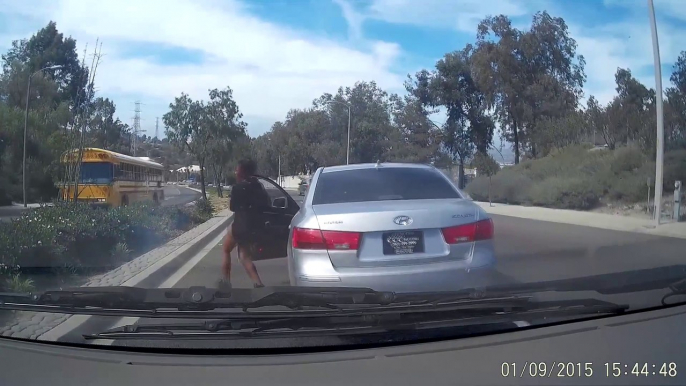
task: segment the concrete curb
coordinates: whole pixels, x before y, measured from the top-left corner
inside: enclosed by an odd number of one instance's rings
[[[488,202],[473,202],[490,214],[566,224],[618,231],[639,233],[657,236],[670,237],[686,239],[686,223],[665,223],[656,228],[651,220],[607,214],[539,207],[533,207],[495,203],[491,206]]]
[[[136,260],[155,259],[152,263],[146,266],[139,263],[140,271],[124,277],[120,271],[127,271],[123,266],[118,268],[103,275],[99,275],[91,279],[84,286],[118,285],[122,286],[157,287],[161,284],[195,254],[226,229],[233,218],[233,213],[225,209],[207,222],[199,225],[171,241],[129,262],[132,266],[136,266]],[[25,338],[38,339],[48,341],[56,341],[73,331],[94,316],[88,315],[67,315],[57,314],[55,318],[46,322],[50,325],[32,326],[25,326],[35,332],[29,336],[21,336]],[[115,279],[107,276],[112,276],[126,278],[126,280],[120,283]],[[201,231],[197,228],[206,228]],[[214,223],[208,225],[209,221]]]

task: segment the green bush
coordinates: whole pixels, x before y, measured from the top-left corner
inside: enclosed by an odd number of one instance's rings
[[[213,215],[214,209],[212,205],[209,200],[200,199],[193,205],[188,213],[192,222],[197,223],[201,223],[206,221],[210,219]]]
[[[686,186],[686,150],[678,150],[666,153],[665,152],[664,163],[664,176],[663,174],[664,188],[665,192],[672,192],[674,188],[674,182],[678,180],[682,182],[682,186]]]
[[[573,209],[586,210],[595,207],[599,201],[599,196],[592,185],[589,179],[554,177],[545,180],[535,185],[531,190],[531,200],[534,205],[564,209]]]
[[[473,200],[478,201],[488,201],[489,178],[484,176],[479,176],[475,178],[465,187],[465,191],[471,196]]]
[[[210,215],[213,213],[214,209],[210,201],[205,199],[200,199],[195,203],[195,207],[198,212],[203,214]]]
[[[491,178],[491,193],[493,201],[511,204],[525,204],[530,201],[528,191],[532,184],[532,180],[527,176],[520,173],[514,172],[508,168],[501,171]],[[475,201],[488,201],[488,188],[489,184],[488,177],[482,176],[474,179],[465,189]]]
[[[610,166],[611,171],[615,174],[620,174],[626,172],[632,172],[646,164],[648,160],[646,156],[642,153],[640,149],[632,147],[622,147],[624,148],[619,148],[614,151]]]
[[[0,223],[0,262],[10,270],[41,269],[74,269],[97,270],[110,267],[121,262],[124,250],[140,254],[187,230],[196,224],[206,220],[197,208],[192,210],[158,206],[151,204],[139,204],[106,210],[93,208],[88,205],[58,202],[53,205],[32,210],[9,223]]]

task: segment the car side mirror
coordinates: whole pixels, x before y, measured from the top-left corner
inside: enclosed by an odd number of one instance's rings
[[[281,197],[273,199],[272,204],[273,207],[276,208],[281,209],[285,209],[287,206],[287,199],[284,197]]]

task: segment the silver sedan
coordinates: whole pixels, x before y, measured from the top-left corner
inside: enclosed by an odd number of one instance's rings
[[[383,163],[379,164],[360,164],[319,168],[313,176],[303,204],[291,222],[287,251],[290,283],[297,286],[340,287],[364,287],[380,290],[407,292],[453,290],[473,285],[474,273],[495,264],[493,241],[494,229],[492,220],[487,213],[469,199],[441,172],[430,165]]]

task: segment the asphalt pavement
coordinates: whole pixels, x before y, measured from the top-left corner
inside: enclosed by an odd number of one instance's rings
[[[686,240],[556,223],[497,215],[493,216],[495,228],[495,246],[498,262],[495,270],[483,277],[484,285],[542,281],[578,277],[671,265],[683,263],[686,249]],[[222,240],[219,236],[197,258],[194,264],[178,276],[174,281],[173,287],[183,288],[193,286],[214,286],[220,275],[222,251]],[[260,276],[267,286],[289,285],[286,258],[255,261]],[[234,288],[251,288],[252,284],[233,252],[231,281]],[[659,305],[659,298],[654,293],[624,295],[622,299],[645,307]],[[150,342],[121,340],[110,344],[127,346],[156,345]],[[178,347],[208,347],[209,341],[179,344]],[[139,320],[141,324],[155,323],[175,323],[181,320],[148,320]],[[248,347],[259,347],[266,343],[249,342]],[[293,192],[293,196],[300,204],[303,199]],[[232,347],[239,347],[245,343],[233,342]],[[126,324],[127,320],[120,320],[117,325]],[[218,348],[225,344],[216,342]]]
[[[198,199],[201,195],[201,193],[187,188],[182,186],[167,185],[164,189],[165,200],[162,203],[163,206],[170,206],[183,205],[189,203]]]
[[[686,240],[642,234],[609,230],[505,216],[494,215],[495,236],[494,240],[497,259],[496,271],[487,277],[487,284],[496,284],[518,282],[532,282],[570,278],[686,263]],[[220,240],[177,284],[178,288],[199,285],[211,286],[217,280],[221,264],[222,244]],[[263,281],[267,285],[289,285],[286,258],[279,258],[255,262]],[[247,288],[251,287],[251,282],[233,252],[232,286]],[[303,198],[294,193],[292,197],[300,204]]]

